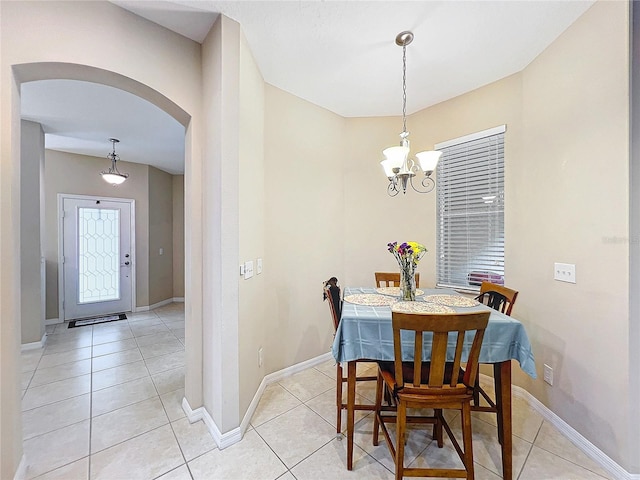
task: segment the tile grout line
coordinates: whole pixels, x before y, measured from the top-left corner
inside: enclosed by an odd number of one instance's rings
[[[27,391],[36,387],[32,385],[33,380],[37,372],[38,373],[46,370],[49,368],[55,368],[59,367],[66,368],[63,366],[73,363],[89,360],[89,372],[86,374],[73,375],[69,377],[38,385],[37,387],[45,387],[54,383],[73,379],[87,375],[90,375],[89,384],[89,390],[88,392],[61,399],[48,403],[34,407],[21,413],[22,414],[36,409],[53,405],[85,395],[90,395],[89,400],[89,416],[85,419],[56,429],[49,432],[44,432],[39,435],[36,435],[30,438],[36,438],[45,434],[51,434],[60,429],[69,427],[69,426],[82,424],[87,420],[89,421],[88,426],[88,436],[87,440],[88,450],[87,455],[83,456],[63,465],[59,465],[51,469],[41,473],[40,475],[44,475],[60,468],[67,466],[84,459],[87,459],[88,463],[87,468],[87,474],[89,479],[91,475],[92,442],[93,424],[94,413],[93,396],[94,393],[93,388],[94,381],[93,374],[109,369],[104,369],[94,372],[95,350],[96,345],[94,344],[96,332],[92,324],[91,329],[83,329],[85,332],[89,330],[88,335],[90,339],[89,345],[82,346],[78,348],[71,348],[68,350],[63,350],[51,354],[51,355],[62,354],[76,350],[85,349],[89,348],[89,357],[85,359],[75,360],[71,362],[67,362],[49,367],[43,367],[42,362],[46,357],[44,353],[46,346],[42,347],[37,357],[37,360],[33,366],[35,370],[30,370],[26,372],[20,372],[23,373],[30,373],[30,377],[28,382],[24,391],[26,396]],[[160,404],[163,408],[163,412],[168,424],[171,424],[164,404],[161,399],[156,385],[152,378],[151,374],[146,363],[144,363],[147,374],[152,381],[156,393],[155,397],[160,401]],[[115,368],[119,366],[130,364],[134,362],[127,362],[110,368]],[[186,461],[186,457],[183,457],[189,471],[190,477],[191,474]],[[180,389],[176,389],[165,393],[169,394]],[[175,333],[167,328],[176,339]],[[63,345],[67,342],[63,342],[54,345]],[[150,399],[146,399],[134,403],[138,403]],[[123,382],[116,385],[121,385],[128,382]],[[99,345],[107,344],[112,342],[106,342]],[[68,343],[74,343],[73,339]],[[115,343],[122,340],[114,340]],[[127,407],[131,405],[127,405],[119,408]],[[140,435],[136,435],[130,438],[134,438]],[[137,337],[134,336],[130,338],[136,339]],[[147,360],[143,357],[141,356],[142,360]],[[53,338],[54,334],[49,335]],[[127,324],[127,327],[130,331],[130,328]],[[120,352],[111,352],[115,354]],[[166,423],[161,426],[159,428],[166,425]],[[155,430],[154,428],[149,431]],[[58,330],[62,332],[62,329]],[[63,336],[63,333],[59,334]],[[76,335],[72,336],[76,338]],[[157,356],[152,358],[159,357]],[[23,394],[22,398],[24,398]],[[124,441],[130,440],[128,439]],[[136,344],[137,346],[137,339]]]
[[[91,480],[92,454],[92,442],[93,416],[93,360],[94,336],[95,330],[92,325],[92,329],[91,354],[91,366],[90,370],[91,374],[90,381],[90,395],[89,399],[90,403],[89,410],[89,443],[87,476],[87,480]]]
[[[530,451],[533,450],[534,446],[548,453],[560,458],[565,461],[577,466],[594,474],[597,475],[606,480],[608,477],[603,477],[600,473],[596,472],[591,469],[577,463],[545,448],[541,445],[536,445],[535,441],[540,433],[542,426],[547,420],[543,420],[543,421],[539,428],[537,434],[536,432],[536,437],[532,443],[532,447]],[[527,459],[523,465],[523,471],[529,456],[528,454]]]

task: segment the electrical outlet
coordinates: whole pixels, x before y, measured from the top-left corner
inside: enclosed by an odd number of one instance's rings
[[[553,384],[553,369],[550,365],[544,364],[544,381],[547,383],[552,386]]]
[[[555,263],[554,266],[554,279],[559,281],[571,283],[576,283],[576,275],[575,264]]]
[[[263,349],[261,346],[258,351],[258,366],[261,367],[263,366]]]

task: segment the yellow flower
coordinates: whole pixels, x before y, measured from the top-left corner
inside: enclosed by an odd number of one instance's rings
[[[415,254],[419,254],[427,251],[424,245],[420,244],[416,242],[411,241],[406,243],[413,249],[414,253]]]

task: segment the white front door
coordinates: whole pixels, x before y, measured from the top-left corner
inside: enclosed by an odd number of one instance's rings
[[[132,212],[133,200],[105,199],[71,196],[62,196],[62,264],[63,273],[61,277],[64,320],[68,320],[132,311],[132,274],[133,270],[132,233]]]

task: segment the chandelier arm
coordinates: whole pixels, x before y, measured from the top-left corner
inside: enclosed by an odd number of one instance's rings
[[[434,190],[435,186],[435,181],[429,176],[425,176],[419,184],[421,188],[417,188],[413,181],[413,178],[410,179],[410,183],[412,188],[418,193],[428,193]]]
[[[398,177],[394,175],[393,177],[389,177],[389,182],[387,192],[389,196],[393,197],[397,195],[398,195],[399,191],[398,186]]]

